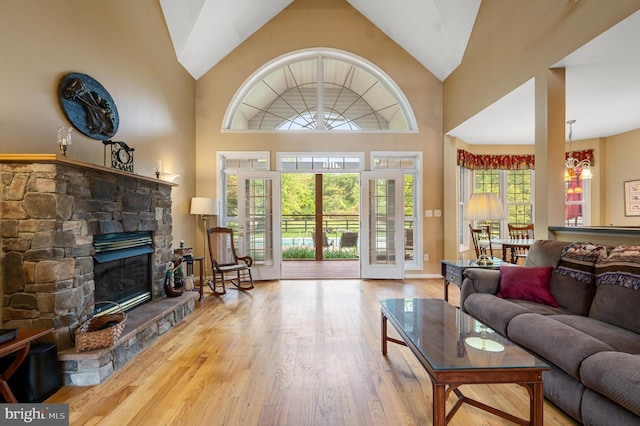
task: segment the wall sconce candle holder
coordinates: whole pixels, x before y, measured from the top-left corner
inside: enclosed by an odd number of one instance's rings
[[[63,156],[67,155],[68,146],[70,146],[72,142],[71,138],[71,134],[73,129],[72,127],[60,126],[57,132],[57,143],[59,147],[60,151]]]

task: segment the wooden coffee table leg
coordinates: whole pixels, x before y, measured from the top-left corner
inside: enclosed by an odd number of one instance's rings
[[[383,312],[381,315],[381,350],[383,355],[387,355],[387,319]]]
[[[530,423],[535,426],[543,426],[543,416],[544,408],[543,403],[544,399],[543,392],[543,382],[532,383],[533,392],[532,399],[530,405]]]
[[[432,416],[434,426],[446,426],[446,389],[445,385],[441,385],[437,384],[432,380],[433,400],[433,404],[432,408],[433,412],[433,418]]]

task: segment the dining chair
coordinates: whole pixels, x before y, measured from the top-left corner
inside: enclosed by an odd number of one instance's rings
[[[209,252],[213,270],[213,282],[209,284],[213,292],[219,294],[226,294],[226,282],[233,284],[237,289],[244,290],[248,290],[254,288],[253,280],[251,270],[253,263],[253,259],[249,256],[238,256],[235,249],[232,228],[216,227],[207,229]],[[217,292],[217,282],[219,276],[222,290]],[[229,280],[225,277],[229,275],[233,276]]]
[[[534,224],[530,223],[525,225],[518,225],[509,223],[508,228],[509,238],[519,240],[530,239],[534,239]],[[521,259],[526,259],[528,252],[528,248],[524,247],[512,247],[511,259],[512,263],[517,263]]]

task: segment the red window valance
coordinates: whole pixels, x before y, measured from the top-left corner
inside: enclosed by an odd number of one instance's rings
[[[535,155],[497,155],[475,154],[470,153],[464,150],[458,150],[458,159],[457,164],[471,170],[487,170],[491,169],[510,170],[516,170],[535,169]]]
[[[594,166],[594,153],[593,149],[588,149],[590,150],[574,151],[570,152],[572,153],[567,153],[566,152],[565,159],[569,159],[569,154],[574,158],[578,160],[578,162],[585,160],[589,161],[591,166]]]
[[[491,169],[508,170],[518,170],[535,169],[535,155],[499,155],[473,154],[463,150],[458,150],[458,155],[457,164],[471,170],[487,170]],[[594,161],[593,149],[579,151],[572,151],[571,155],[579,161],[588,159],[593,167]],[[569,154],[567,152],[564,158],[568,158]]]

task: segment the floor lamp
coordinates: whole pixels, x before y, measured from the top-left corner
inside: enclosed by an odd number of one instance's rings
[[[207,238],[208,220],[213,217],[219,215],[218,202],[216,199],[201,197],[192,197],[191,204],[190,214],[195,215],[200,215],[200,218],[203,219],[204,225],[203,250],[205,259],[204,265],[205,279],[208,279],[207,259],[209,255],[206,244]]]
[[[480,221],[484,224],[489,220],[499,220],[506,219],[507,215],[501,202],[497,195],[493,193],[472,193],[466,208],[464,219],[472,221]],[[487,249],[490,245],[490,240],[491,236],[485,233],[486,226],[482,226],[482,232],[478,239],[478,244],[480,251],[477,264],[482,265],[490,265],[494,262],[487,254]]]

